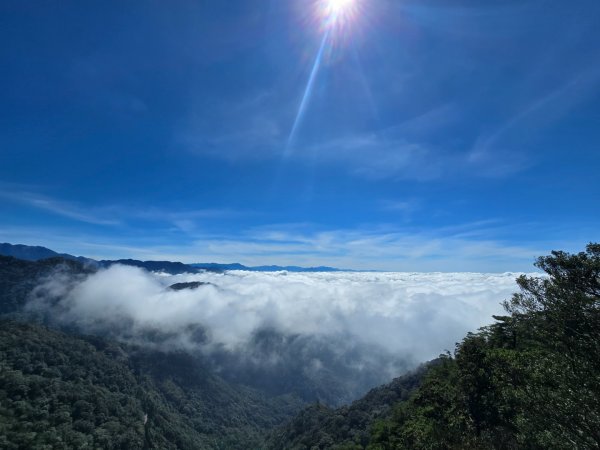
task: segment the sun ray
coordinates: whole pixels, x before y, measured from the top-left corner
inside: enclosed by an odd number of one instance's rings
[[[323,63],[324,56],[329,48],[335,47],[336,43],[355,19],[358,14],[359,8],[359,0],[317,0],[314,4],[316,8],[315,12],[320,24],[321,29],[324,33],[307,82],[303,94],[302,98],[285,147],[283,153],[284,160],[293,151],[293,147],[300,127],[307,110],[314,88],[319,71]]]
[[[322,41],[310,74],[302,99],[291,131],[287,143],[284,154],[285,157],[291,151],[298,128],[306,111],[307,106],[311,96],[316,78],[322,61],[325,48],[328,40],[329,32],[327,31],[323,37]]]

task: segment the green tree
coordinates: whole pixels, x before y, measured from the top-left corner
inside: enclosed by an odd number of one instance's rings
[[[513,296],[505,305],[513,320],[517,335],[517,345],[522,349],[519,363],[525,381],[519,391],[524,412],[517,425],[529,440],[536,435],[540,445],[554,445],[561,442],[566,446],[581,448],[600,448],[600,244],[589,244],[584,252],[572,254],[556,250],[549,256],[539,258],[535,266],[545,271],[548,276],[543,278],[522,276],[517,281],[522,291]]]
[[[600,449],[600,244],[589,244],[584,252],[573,254],[557,251],[537,260],[536,265],[545,272],[545,276],[522,276],[516,280],[521,290],[504,304],[509,316],[495,316],[496,323],[468,335],[457,346],[454,356],[449,355],[442,359],[442,363],[430,371],[422,385],[408,402],[399,404],[392,419],[377,423],[372,430],[370,449],[460,449],[464,448],[517,449]]]

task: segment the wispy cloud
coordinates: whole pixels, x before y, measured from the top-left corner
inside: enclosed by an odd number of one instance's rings
[[[319,164],[342,166],[350,173],[360,177],[376,180],[390,178],[401,178],[423,180],[432,180],[452,171],[458,161],[451,161],[452,157],[446,152],[429,144],[426,138],[427,134],[448,126],[461,115],[453,104],[438,105],[392,126],[369,132],[347,132],[311,143],[294,143],[294,148],[286,152],[287,144],[287,119],[293,109],[290,102],[274,102],[272,93],[263,92],[234,104],[224,103],[218,106],[210,121],[202,116],[191,118],[175,135],[175,145],[197,155],[214,157],[242,164],[250,160],[278,160],[285,155],[286,159],[309,165]]]
[[[498,272],[531,271],[536,257],[555,249],[577,251],[588,241],[577,239],[565,240],[564,235],[572,234],[563,230],[562,238],[555,240],[549,237],[521,244],[499,239],[497,235],[506,234],[511,224],[490,220],[425,230],[384,225],[350,229],[325,229],[315,224],[277,224],[250,228],[235,234],[193,233],[174,241],[170,237],[133,233],[110,236],[90,235],[56,229],[18,227],[14,228],[0,228],[0,235],[9,242],[48,246],[58,251],[101,259],[133,258],[147,260],[169,260],[187,262],[240,262],[247,265],[260,265],[269,264],[310,266],[323,265],[352,269],[419,272],[438,271]],[[543,225],[530,224],[540,230],[544,229]],[[547,230],[540,235],[548,236]]]
[[[522,170],[534,163],[533,156],[527,147],[547,128],[560,119],[574,108],[589,98],[589,94],[597,89],[600,82],[600,67],[595,67],[591,69],[584,70],[562,84],[522,104],[519,111],[490,133],[480,135],[468,155],[467,161],[489,175],[500,176]]]
[[[14,191],[1,189],[0,192],[0,198],[12,202],[26,205],[33,208],[78,221],[96,225],[106,225],[113,226],[121,223],[116,216],[108,211],[100,212],[91,210],[78,203],[67,202],[36,193],[25,191]]]
[[[417,202],[413,200],[385,200],[380,202],[382,210],[387,211],[396,211],[400,212],[409,213],[413,211],[418,208]]]
[[[470,228],[466,226],[455,230],[435,230],[424,232],[393,229],[388,227],[366,229],[326,230],[250,230],[238,236],[207,235],[181,246],[156,246],[144,249],[145,255],[154,250],[154,258],[178,259],[186,262],[209,261],[229,262],[238,261],[251,265],[271,263],[286,265],[328,265],[344,268],[378,270],[407,271],[506,271],[530,269],[535,257],[548,251],[544,245],[522,246],[497,241],[487,235],[480,225]],[[474,235],[468,237],[468,229]]]
[[[213,113],[208,117],[204,114],[205,104],[198,114],[193,114],[175,131],[174,142],[175,146],[196,155],[207,156],[233,161],[244,161],[272,156],[280,151],[285,140],[285,134],[282,121],[285,116],[282,106],[275,101],[273,93],[266,91],[260,91],[234,102],[223,101],[219,104],[212,105]]]
[[[188,233],[192,233],[199,232],[202,224],[207,222],[224,221],[243,217],[256,216],[257,212],[239,210],[228,208],[214,208],[183,210],[174,210],[166,208],[161,208],[151,207],[149,208],[133,208],[123,214],[127,217],[133,219],[167,224],[175,229]]]
[[[352,173],[358,176],[374,180],[379,180],[389,178],[427,180],[439,178],[444,172],[443,156],[429,146],[396,138],[389,138],[376,134],[349,136],[320,143],[301,153],[305,155],[312,155],[312,160],[321,163],[345,166]]]
[[[191,119],[176,137],[176,145],[196,155],[222,159],[241,164],[254,160],[279,160],[285,155],[285,160],[312,166],[316,165],[340,167],[353,176],[375,181],[394,179],[430,182],[453,177],[495,177],[512,174],[527,167],[527,158],[497,148],[496,143],[512,125],[506,125],[488,137],[479,137],[475,148],[461,147],[454,144],[436,142],[431,137],[446,133],[463,118],[464,112],[456,105],[449,103],[437,105],[393,125],[377,130],[358,132],[340,132],[337,136],[322,138],[317,141],[301,140],[292,151],[286,152],[286,126],[284,121],[286,107],[272,104],[268,93],[243,101],[238,105],[221,105],[217,115],[223,118],[218,122],[230,124],[228,129],[220,125],[205,123],[206,119]]]
[[[22,205],[79,222],[97,225],[124,227],[143,223],[154,226],[158,224],[189,233],[198,232],[202,223],[235,219],[240,217],[257,216],[257,212],[223,208],[176,209],[171,207],[164,208],[131,204],[127,205],[117,203],[91,206],[85,206],[80,202],[72,202],[38,193],[43,189],[38,186],[21,186],[4,184],[0,186],[0,201]]]

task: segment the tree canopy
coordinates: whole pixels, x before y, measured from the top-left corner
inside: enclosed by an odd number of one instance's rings
[[[398,405],[392,419],[379,423],[374,427],[370,449],[410,448],[415,449],[457,449],[461,448],[510,449],[522,448],[537,449],[585,449],[600,448],[600,244],[589,244],[584,252],[574,254],[558,251],[537,260],[536,264],[547,276],[520,276],[517,281],[520,289],[505,305],[508,316],[495,317],[496,323],[468,335],[457,345],[454,355],[445,355],[443,364],[431,370],[421,387],[409,401]]]

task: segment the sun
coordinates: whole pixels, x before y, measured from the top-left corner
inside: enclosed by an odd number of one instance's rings
[[[355,0],[325,0],[327,4],[327,8],[332,12],[330,13],[337,15],[342,14],[349,9],[353,7]]]
[[[346,23],[354,18],[357,14],[359,0],[320,0],[318,1],[321,16],[325,21],[328,26],[338,26]]]

